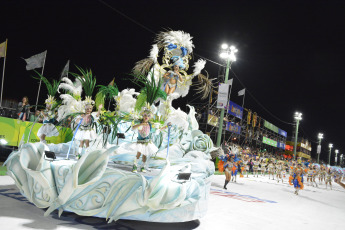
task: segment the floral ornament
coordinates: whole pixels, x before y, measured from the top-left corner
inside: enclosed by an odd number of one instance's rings
[[[45,104],[50,105],[52,105],[56,103],[55,97],[50,95],[47,96],[49,97],[45,100]]]
[[[201,134],[199,135],[194,137],[191,146],[192,150],[195,150],[203,152],[208,152],[213,147],[213,143],[209,136],[205,134]]]

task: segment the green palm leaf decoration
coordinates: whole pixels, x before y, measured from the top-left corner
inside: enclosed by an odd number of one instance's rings
[[[167,96],[167,95],[164,91],[160,89],[162,84],[162,79],[160,76],[158,82],[156,83],[154,76],[154,71],[153,71],[151,72],[150,72],[148,77],[144,75],[140,74],[132,74],[134,77],[133,83],[143,87],[138,96],[135,108],[136,111],[140,111],[143,106],[144,106],[146,102],[151,105],[159,98],[166,100]]]
[[[96,86],[98,87],[98,91],[95,98],[95,102],[97,107],[101,104],[105,105],[104,104],[105,100],[109,100],[111,101],[114,97],[118,95],[119,91],[117,86],[115,82],[115,77],[109,84],[108,86],[100,85]]]
[[[85,70],[80,67],[76,66],[80,73],[79,74],[75,73],[71,73],[71,75],[77,78],[81,83],[85,93],[85,97],[86,96],[92,97],[92,95],[96,85],[96,79],[93,75],[91,69],[87,70]]]
[[[38,76],[37,78],[37,76],[33,76],[33,78],[38,80],[42,80],[46,86],[48,92],[48,96],[49,95],[54,97],[56,95],[60,81],[58,81],[54,79],[52,82],[52,83],[46,78],[38,72],[35,70],[34,70]]]

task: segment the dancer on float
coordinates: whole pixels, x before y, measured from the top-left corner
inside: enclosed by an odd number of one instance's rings
[[[99,105],[98,110],[96,117],[92,115],[94,100],[93,102],[89,96],[85,101],[85,113],[80,115],[76,117],[76,124],[79,124],[80,120],[82,122],[80,125],[79,129],[77,131],[75,138],[76,140],[80,141],[79,149],[78,150],[77,159],[79,159],[83,153],[84,147],[85,145],[85,151],[88,151],[89,146],[90,142],[91,141],[95,140],[97,138],[97,134],[95,130],[94,124],[98,119],[100,115],[103,104]]]
[[[170,70],[164,74],[163,78],[167,80],[167,81],[165,84],[164,89],[167,95],[169,95],[173,93],[177,87],[177,83],[178,79],[181,83],[184,80],[179,72],[180,68],[184,68],[184,66],[183,61],[179,58],[181,57],[173,57],[172,59],[174,62],[173,66],[173,70],[174,71]]]
[[[37,135],[40,139],[40,142],[47,144],[45,138],[48,137],[56,136],[60,135],[54,124],[56,120],[55,114],[56,110],[56,108],[60,105],[56,102],[55,97],[56,93],[57,94],[60,81],[53,80],[51,83],[47,78],[46,78],[37,72],[38,77],[33,77],[36,79],[44,82],[48,92],[48,98],[45,100],[46,108],[40,113],[39,118],[43,118],[43,124],[39,130],[38,131]]]
[[[295,190],[295,194],[298,195],[299,190],[303,189],[304,188],[303,181],[303,173],[302,164],[300,163],[298,163],[296,168],[294,168],[293,173],[293,175],[290,175],[289,182],[289,184],[294,186]]]
[[[132,172],[138,172],[138,166],[137,162],[142,154],[142,164],[140,168],[141,173],[142,172],[146,172],[146,166],[147,160],[150,156],[158,151],[158,149],[152,142],[151,138],[151,134],[154,130],[150,121],[151,117],[151,112],[149,108],[145,107],[144,106],[141,113],[142,119],[139,124],[135,125],[132,126],[132,130],[138,130],[138,133],[137,142],[130,145],[129,148],[138,152],[134,160],[133,165]],[[170,121],[166,126],[161,128],[160,131],[166,128],[171,125]]]
[[[55,97],[49,96],[47,100],[46,98],[45,105],[46,103],[46,109],[41,112],[40,116],[43,117],[43,124],[39,130],[38,129],[37,135],[40,139],[40,142],[47,144],[45,138],[48,137],[57,136],[59,135],[59,131],[57,129],[54,124],[56,120],[55,117],[55,111],[52,109],[54,105],[56,102],[54,98]]]

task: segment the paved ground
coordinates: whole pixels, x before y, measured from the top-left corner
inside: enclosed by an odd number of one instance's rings
[[[214,229],[239,229],[243,230],[250,229],[305,229],[345,229],[345,190],[337,184],[333,185],[333,190],[326,190],[325,185],[321,185],[317,188],[308,186],[297,196],[293,194],[293,189],[286,181],[282,184],[274,180],[270,180],[266,177],[252,178],[238,178],[237,183],[230,183],[226,192],[223,188],[224,176],[212,176],[212,184],[208,214],[199,220],[183,223],[176,223],[168,224],[121,220],[115,223],[107,224],[104,219],[92,217],[84,217],[71,213],[64,212],[60,219],[56,212],[48,217],[43,216],[44,211],[27,202],[25,198],[21,196],[12,179],[7,176],[0,176],[0,230],[15,229],[115,229],[121,230],[140,229],[154,230],[162,229],[166,230],[179,229],[201,229],[205,230]]]

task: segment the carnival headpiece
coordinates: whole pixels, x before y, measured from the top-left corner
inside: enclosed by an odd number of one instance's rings
[[[95,103],[92,99],[91,96],[86,96],[84,101],[84,105],[85,107],[89,107],[89,106],[93,107]]]
[[[55,97],[50,95],[47,96],[49,97],[45,100],[45,104],[50,105],[54,105],[56,102]]]
[[[143,107],[140,114],[142,117],[145,113],[146,114],[150,116],[152,115],[151,109],[148,107]]]

